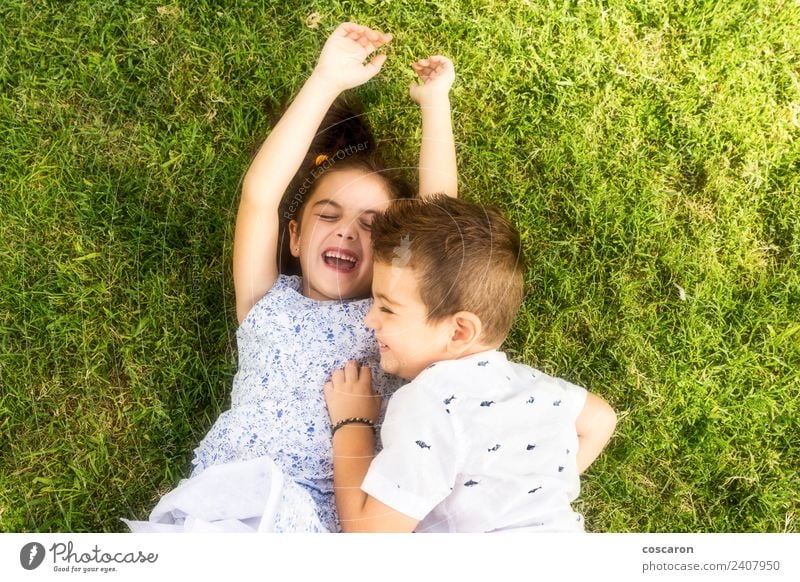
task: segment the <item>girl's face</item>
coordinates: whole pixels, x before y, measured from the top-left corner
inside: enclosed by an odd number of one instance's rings
[[[294,219],[289,222],[291,254],[299,259],[303,276],[303,295],[318,300],[336,300],[369,297],[372,280],[372,257],[370,228],[374,215],[385,210],[390,200],[384,180],[377,175],[354,169],[331,172],[322,178],[315,192],[304,206],[301,227]]]

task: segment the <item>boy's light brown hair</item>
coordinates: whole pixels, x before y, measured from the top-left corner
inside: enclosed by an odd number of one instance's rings
[[[497,209],[442,195],[435,195],[424,199],[394,200],[386,212],[375,217],[371,225],[374,261],[412,268],[416,274],[422,300],[428,310],[428,321],[435,321],[461,311],[470,311],[480,318],[483,330],[481,340],[488,344],[500,344],[506,338],[523,298],[523,263],[519,233]]]

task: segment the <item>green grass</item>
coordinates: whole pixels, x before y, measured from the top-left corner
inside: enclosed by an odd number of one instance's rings
[[[416,163],[420,116],[406,95],[412,59],[441,52],[454,58],[458,77],[452,96],[463,196],[504,207],[521,229],[529,258],[529,296],[505,347],[514,357],[593,389],[612,403],[621,417],[614,440],[584,478],[580,507],[591,530],[625,532],[798,532],[800,361],[800,6],[795,2],[477,2],[310,2],[184,2],[45,2],[7,0],[0,5],[0,424],[0,531],[121,531],[120,516],[145,518],[157,498],[188,473],[191,451],[227,403],[235,362],[231,248],[239,185],[253,150],[269,128],[270,109],[300,88],[325,38],[340,20],[352,19],[396,34],[384,73],[360,91],[377,131],[398,166]],[[322,18],[317,29],[305,24],[314,11]]]

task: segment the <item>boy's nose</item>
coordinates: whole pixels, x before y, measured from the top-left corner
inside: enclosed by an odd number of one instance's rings
[[[364,321],[365,325],[369,328],[374,330],[376,327],[376,319],[374,315],[375,307],[374,303],[373,303],[366,315]]]

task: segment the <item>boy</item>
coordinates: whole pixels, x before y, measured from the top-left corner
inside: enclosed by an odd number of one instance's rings
[[[374,303],[364,322],[375,331],[380,347],[382,369],[411,381],[391,397],[381,432],[383,450],[373,459],[374,443],[373,426],[380,406],[371,389],[369,369],[351,362],[336,372],[324,389],[333,428],[334,488],[342,531],[583,531],[583,518],[569,507],[579,492],[579,473],[586,469],[605,446],[617,423],[614,411],[601,399],[576,386],[523,365],[509,362],[499,349],[523,300],[523,273],[519,235],[500,212],[457,199],[439,196],[422,200],[397,201],[372,223],[374,264],[373,289]]]

